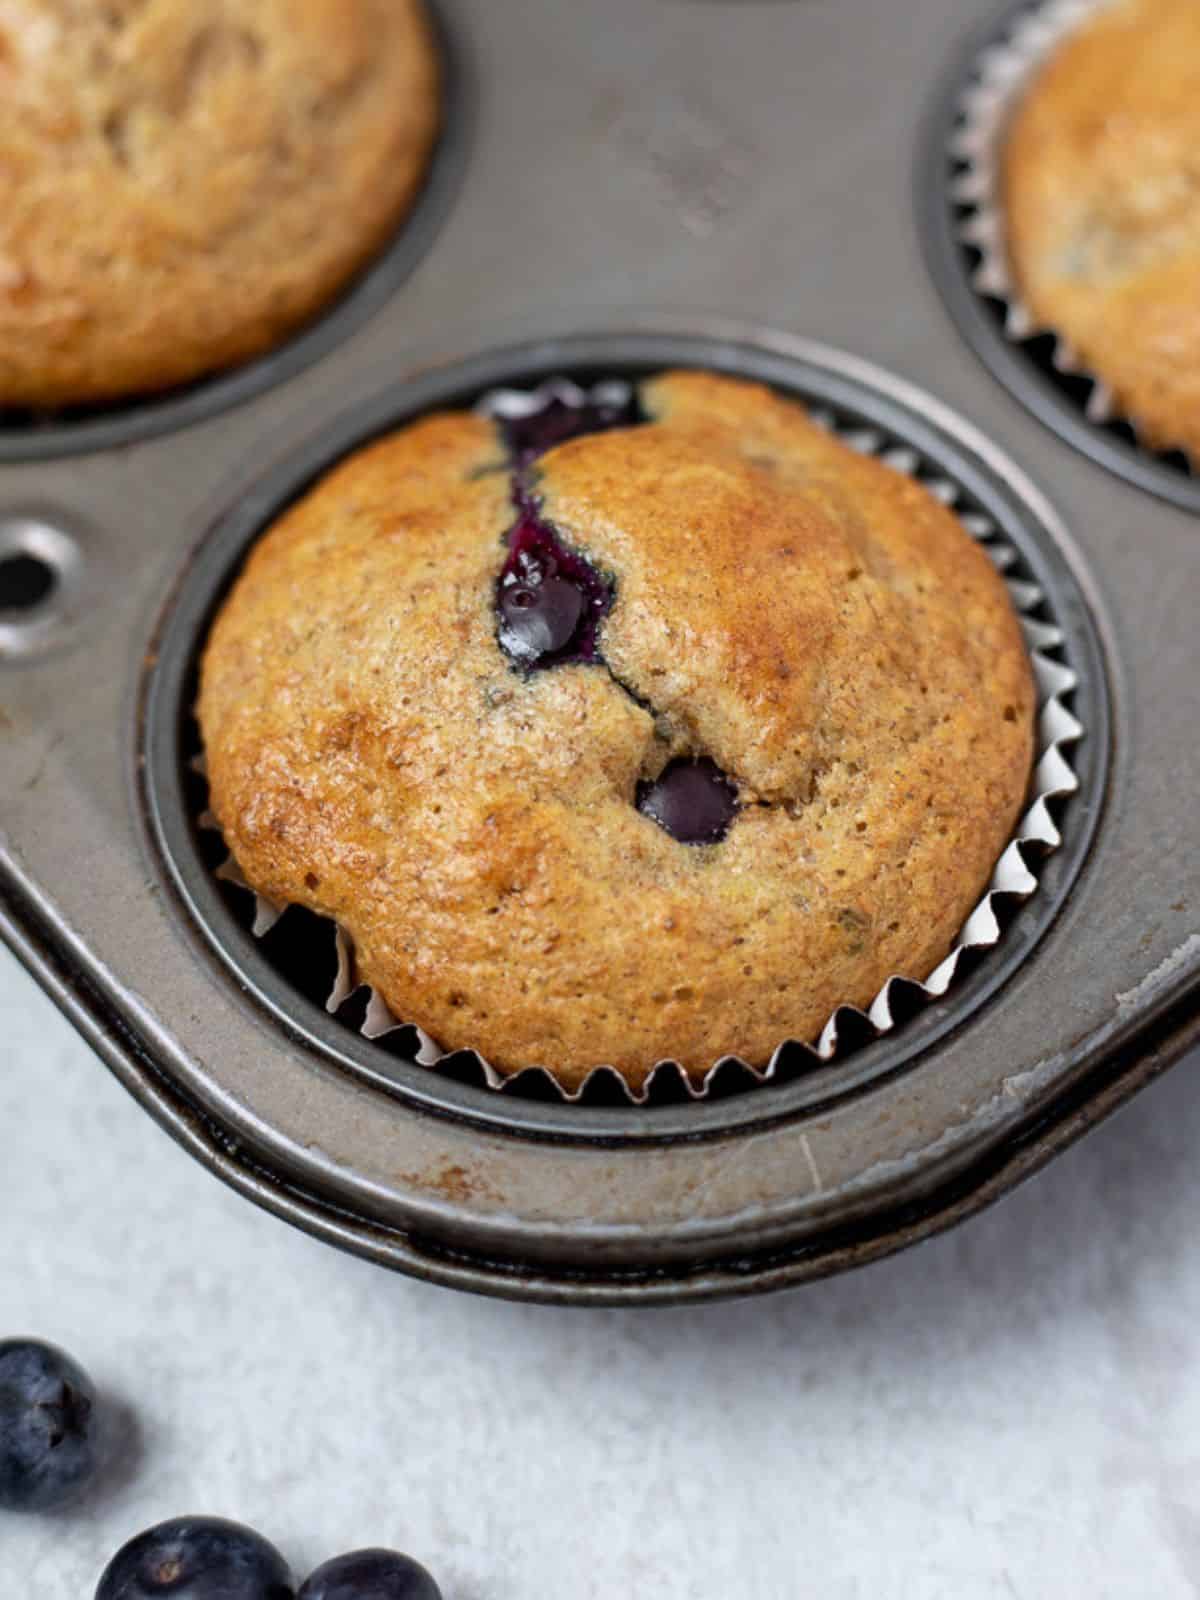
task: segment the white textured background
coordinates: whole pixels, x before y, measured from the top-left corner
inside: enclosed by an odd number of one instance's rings
[[[361,1543],[395,1543],[426,1561],[453,1600],[979,1600],[994,1597],[1178,1600],[1200,1595],[1200,1159],[1200,1062],[1186,1063],[999,1207],[949,1236],[861,1273],[766,1301],[648,1313],[563,1311],[474,1300],[393,1277],[309,1240],[232,1195],[185,1156],[141,1113],[6,954],[0,951],[0,1333],[34,1333],[66,1344],[140,1420],[139,1458],[80,1513],[51,1521],[0,1517],[0,1600],[89,1600],[106,1557],[143,1525],[190,1510],[247,1519],[275,1540],[300,1570]]]

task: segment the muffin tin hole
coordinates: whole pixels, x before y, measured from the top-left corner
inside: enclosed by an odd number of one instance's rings
[[[1100,650],[1052,515],[1015,468],[933,402],[851,359],[795,341],[795,354],[684,335],[587,336],[504,351],[419,377],[358,408],[317,442],[281,464],[244,503],[234,506],[197,552],[163,621],[144,695],[144,793],[149,831],[192,927],[236,976],[237,982],[297,1037],[370,1081],[428,1106],[506,1123],[527,1119],[571,1134],[593,1129],[592,1110],[614,1129],[662,1130],[664,1117],[698,1132],[715,1119],[775,1115],[796,1106],[835,1099],[903,1065],[991,997],[1046,930],[1081,865],[1101,807],[1108,748],[1107,688]],[[566,375],[584,385],[613,376],[635,381],[666,366],[704,367],[763,380],[807,403],[819,419],[873,454],[890,455],[941,495],[952,494],[965,524],[995,529],[995,556],[1010,581],[1044,597],[1025,614],[1054,621],[1049,657],[1071,667],[1079,681],[1068,700],[1088,732],[1074,761],[1082,795],[1050,805],[1062,834],[1062,845],[1048,857],[1033,898],[994,895],[990,904],[1005,932],[997,946],[962,962],[962,974],[935,1003],[919,984],[892,984],[896,1027],[884,1034],[858,1011],[839,1012],[837,1058],[825,1062],[804,1044],[783,1045],[768,1080],[733,1060],[718,1064],[700,1102],[677,1068],[657,1071],[646,1106],[633,1108],[622,1080],[604,1068],[591,1075],[578,1102],[568,1106],[548,1074],[531,1069],[497,1085],[470,1051],[442,1057],[434,1070],[416,1063],[423,1041],[413,1026],[399,1026],[378,1039],[363,1035],[370,998],[362,989],[344,998],[332,1017],[323,1009],[337,968],[330,924],[318,944],[319,919],[300,909],[287,910],[263,940],[251,937],[255,900],[244,888],[214,876],[226,857],[220,835],[200,824],[207,801],[193,710],[198,649],[249,545],[282,507],[342,456],[432,408],[473,405],[481,395],[505,386],[531,388],[551,376]]]
[[[0,557],[0,612],[23,613],[38,609],[50,596],[57,585],[57,576],[53,567],[40,555],[18,552],[6,557]]]
[[[1098,415],[1096,382],[1086,374],[1071,370],[1057,337],[1040,329],[1023,335],[1010,329],[1008,301],[990,287],[984,250],[972,238],[972,226],[981,216],[981,201],[963,185],[972,168],[958,151],[967,120],[966,104],[983,81],[986,60],[1028,20],[1047,10],[1046,0],[1020,0],[976,33],[948,74],[945,87],[929,121],[918,173],[918,204],[928,266],[960,332],[996,378],[1044,424],[1085,455],[1139,487],[1191,511],[1200,511],[1200,477],[1182,451],[1156,451],[1143,444],[1128,421]]]
[[[193,426],[250,401],[322,359],[355,334],[397,294],[430,247],[453,203],[467,156],[472,105],[462,57],[437,0],[427,0],[442,72],[442,123],[421,189],[390,242],[321,314],[267,354],[189,385],[107,404],[60,408],[50,412],[0,407],[0,464],[57,458],[117,448]],[[120,129],[113,128],[113,139],[120,145]]]
[[[59,640],[73,613],[82,580],[83,560],[80,545],[74,534],[49,515],[30,513],[0,517],[0,661],[32,654]]]

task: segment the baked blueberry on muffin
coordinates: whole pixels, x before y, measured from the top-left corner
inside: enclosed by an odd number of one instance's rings
[[[40,0],[4,0],[0,19],[0,407],[44,409],[127,397],[184,383],[267,351],[323,308],[384,243],[406,213],[420,186],[438,124],[438,62],[421,0]]]
[[[697,1079],[727,1053],[763,1065],[784,1038],[812,1039],[841,1002],[868,1004],[891,973],[924,977],[946,954],[1011,834],[1029,779],[1035,694],[1019,623],[992,563],[922,485],[838,443],[795,403],[754,384],[689,371],[644,382],[632,408],[578,416],[576,425],[498,424],[476,413],[433,414],[362,450],[333,471],[261,538],[218,616],[204,652],[198,708],[215,812],[247,882],[275,903],[300,903],[337,920],[352,938],[359,970],[401,1019],[420,1023],[444,1048],[473,1047],[504,1072],[544,1065],[566,1086],[609,1063],[637,1086],[660,1059],[675,1058]]]
[[[1200,7],[1195,0],[1124,0],[1100,10],[1068,38],[1035,79],[1014,116],[1005,155],[1004,202],[1011,261],[1022,297],[1041,325],[1063,335],[1090,371],[1104,382],[1150,446],[1182,449],[1200,460]]]

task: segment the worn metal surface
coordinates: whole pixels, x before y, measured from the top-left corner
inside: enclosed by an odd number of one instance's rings
[[[550,1298],[651,1300],[769,1288],[878,1255],[984,1202],[1169,1061],[1193,1033],[1200,982],[1200,870],[1194,613],[1200,590],[1196,521],[1080,457],[988,377],[956,332],[923,265],[912,173],[948,58],[988,8],[949,0],[810,0],[789,4],[624,0],[452,0],[443,6],[464,61],[474,132],[457,195],[432,246],[392,298],[305,371],[177,432],[88,454],[0,468],[0,517],[36,510],[78,532],[85,604],[47,650],[0,664],[0,928],[137,1095],[188,1147],[257,1200],[347,1247],[457,1286]],[[195,938],[139,828],[138,699],[158,619],[191,550],[244,493],[306,440],[328,438],[353,406],[422,370],[513,341],[647,330],[736,342],[749,336],[720,319],[774,330],[756,342],[784,357],[795,334],[843,347],[925,388],[1011,457],[1054,506],[1076,541],[1075,575],[1102,643],[1112,695],[1111,774],[1094,844],[1075,886],[1034,952],[987,1003],[902,1067],[841,1093],[729,1125],[634,1137],[618,1127],[512,1128],[367,1082],[266,1012]]]

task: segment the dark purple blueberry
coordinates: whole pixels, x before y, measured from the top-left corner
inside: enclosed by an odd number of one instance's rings
[[[582,591],[566,579],[548,575],[537,582],[524,583],[518,582],[502,587],[500,594],[501,634],[507,652],[516,659],[532,663],[543,656],[557,653],[569,645],[577,630],[585,609],[586,600]]]
[[[553,396],[542,409],[526,417],[505,419],[502,424],[508,448],[518,466],[522,468],[553,447],[575,437],[637,423],[641,417],[636,395],[631,393],[628,399],[616,401],[590,399],[576,405]]]
[[[612,587],[585,558],[567,547],[550,525],[541,519],[532,501],[522,492],[517,491],[518,520],[508,536],[508,554],[499,579],[496,596],[501,646],[518,665],[528,668],[553,665],[567,660],[595,660],[597,627],[612,604]]]
[[[637,799],[638,808],[679,843],[698,845],[718,842],[726,835],[738,808],[736,790],[724,773],[710,759],[695,759],[672,762],[653,783],[640,784]]]
[[[86,1373],[61,1349],[35,1340],[0,1341],[0,1510],[45,1511],[67,1504],[85,1487],[97,1465],[97,1422],[94,1387]]]
[[[298,1600],[441,1600],[441,1592],[426,1569],[406,1555],[381,1549],[369,1549],[338,1557],[318,1568],[300,1588]]]
[[[212,1517],[184,1517],[160,1524],[133,1539],[117,1553],[100,1579],[94,1600],[150,1600],[165,1596],[172,1600],[294,1600],[295,1592],[291,1574],[281,1554],[256,1532],[235,1523]]]
[[[507,537],[509,552],[496,589],[499,642],[511,659],[523,668],[545,667],[569,661],[597,660],[597,630],[613,601],[613,585],[580,554],[567,548],[553,527],[542,519],[526,470],[542,453],[569,439],[607,429],[633,425],[643,420],[636,393],[618,386],[611,392],[596,391],[578,403],[556,394],[531,416],[505,419],[501,423],[513,461],[513,499],[519,517]]]

